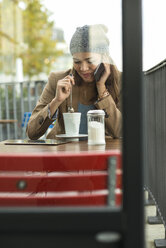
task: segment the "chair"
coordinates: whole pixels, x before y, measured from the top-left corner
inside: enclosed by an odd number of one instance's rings
[[[21,126],[22,128],[22,137],[23,139],[26,138],[26,129],[27,125],[32,113],[30,112],[25,112],[23,117]],[[46,134],[45,134],[39,139],[45,139],[46,137],[46,136],[51,129],[53,128],[55,120],[49,127],[46,133]]]
[[[56,154],[48,154],[40,155],[32,154],[28,155],[18,154],[17,155],[9,154],[8,156],[1,154],[0,157],[1,170],[0,177],[0,206],[94,206],[103,206],[107,205],[116,206],[120,206],[122,202],[122,181],[121,154],[117,151],[111,151],[97,154],[93,153],[69,154],[64,153]]]
[[[22,128],[22,138],[25,138],[26,136],[26,128],[31,115],[31,112],[25,112],[23,117],[21,126]]]

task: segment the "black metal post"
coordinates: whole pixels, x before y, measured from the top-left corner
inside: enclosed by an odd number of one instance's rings
[[[143,204],[144,206],[143,189],[143,107],[142,72],[142,7],[141,0],[123,0],[122,16],[123,20],[123,168],[124,178],[123,176],[124,184],[123,186],[124,190],[124,204],[123,206],[126,217],[126,221],[125,246],[127,248],[140,248],[144,247],[144,211]]]

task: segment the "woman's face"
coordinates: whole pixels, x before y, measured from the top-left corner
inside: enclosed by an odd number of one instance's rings
[[[100,54],[85,52],[81,52],[83,53],[75,53],[73,56],[73,64],[74,68],[82,79],[84,80],[82,81],[89,83],[94,81],[94,72],[97,67],[97,65],[101,63],[101,56]]]

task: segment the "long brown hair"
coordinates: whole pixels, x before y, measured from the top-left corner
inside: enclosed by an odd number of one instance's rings
[[[119,103],[120,91],[120,85],[121,77],[121,73],[117,68],[116,66],[111,64],[110,66],[111,72],[111,73],[106,82],[106,88],[107,88],[109,92],[112,96],[116,104]]]
[[[119,103],[120,91],[121,72],[119,71],[115,65],[111,64],[110,65],[111,73],[106,82],[106,87],[109,92],[113,98],[116,104],[118,104]],[[82,79],[74,68],[72,70],[76,85],[79,86],[83,83],[83,79]]]

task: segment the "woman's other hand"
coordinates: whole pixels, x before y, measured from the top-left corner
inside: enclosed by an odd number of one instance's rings
[[[61,104],[65,99],[69,97],[71,90],[72,85],[74,85],[75,84],[73,76],[69,75],[64,78],[58,81],[57,84],[55,99]]]
[[[67,75],[66,77],[62,79],[57,82],[56,93],[55,97],[50,103],[50,108],[51,116],[53,115],[59,106],[65,99],[69,97],[71,90],[72,85],[76,84],[75,83],[74,79],[72,75]]]

